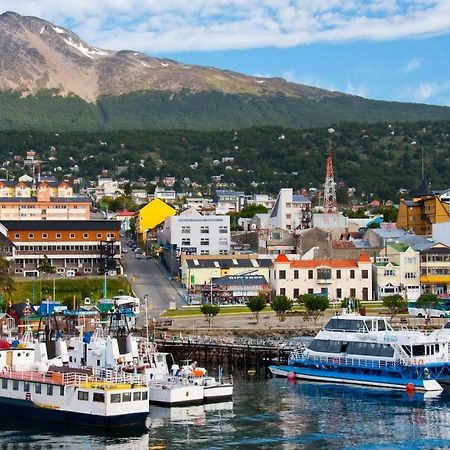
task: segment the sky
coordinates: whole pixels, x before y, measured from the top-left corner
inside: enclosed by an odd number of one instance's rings
[[[63,0],[0,0],[1,12],[14,11],[20,14],[36,16],[72,30],[88,43],[105,49],[118,50],[124,49],[140,51],[151,56],[173,59],[190,64],[197,64],[232,70],[259,77],[282,77],[291,81],[376,99],[424,103],[450,106],[450,0]]]

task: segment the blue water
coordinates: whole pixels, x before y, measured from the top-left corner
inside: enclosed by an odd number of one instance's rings
[[[42,423],[21,423],[4,420],[0,422],[0,448],[58,449],[186,449],[230,449],[234,448],[253,449],[356,449],[360,450],[421,449],[450,449],[450,391],[445,391],[440,395],[427,397],[422,394],[409,395],[405,392],[299,382],[292,384],[282,379],[253,381],[236,380],[234,401],[221,404],[172,409],[152,408],[147,424],[148,429],[130,429],[117,432],[94,432],[89,429],[50,426]]]

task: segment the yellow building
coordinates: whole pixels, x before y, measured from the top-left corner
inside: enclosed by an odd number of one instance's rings
[[[418,193],[414,196],[412,200],[406,200],[402,199],[400,202],[397,223],[397,227],[405,229],[419,235],[431,236],[432,232],[432,224],[441,223],[450,221],[449,205],[441,201],[439,197],[431,192],[425,179],[423,179]]]
[[[176,214],[176,210],[160,199],[156,198],[139,210],[137,218],[136,228],[140,242],[145,242],[147,232],[154,230],[158,226],[163,223],[165,219]]]
[[[420,280],[422,287],[422,292],[429,293],[427,292],[438,294],[436,295],[450,294],[450,247],[447,246],[441,243],[436,243],[427,249],[420,252],[421,256],[420,266],[421,270]]]

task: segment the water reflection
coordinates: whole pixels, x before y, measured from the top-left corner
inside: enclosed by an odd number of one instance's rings
[[[450,436],[450,392],[408,395],[406,392],[300,382],[293,384],[281,379],[248,381],[236,380],[234,402],[211,404],[182,408],[168,408],[152,407],[147,422],[148,429],[119,429],[112,431],[100,431],[75,427],[57,427],[46,424],[6,421],[0,421],[0,444],[11,444],[6,448],[54,449],[125,449],[129,450],[154,449],[231,449],[235,448],[252,449],[355,449],[359,450],[398,449],[440,449],[449,448]]]

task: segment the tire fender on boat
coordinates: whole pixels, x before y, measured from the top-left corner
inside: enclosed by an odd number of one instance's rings
[[[419,359],[418,361],[418,365],[423,365],[424,362],[423,359]]]

